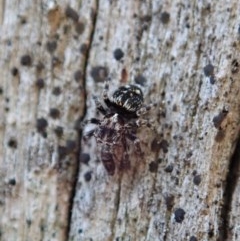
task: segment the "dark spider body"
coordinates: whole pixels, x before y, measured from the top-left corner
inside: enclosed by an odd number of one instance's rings
[[[138,125],[136,121],[143,104],[143,94],[140,88],[134,85],[130,85],[119,87],[113,94],[111,99],[107,96],[108,88],[108,82],[106,82],[103,94],[103,99],[107,107],[106,109],[97,98],[94,98],[98,109],[104,116],[102,120],[99,120],[94,118],[89,121],[98,126],[87,134],[90,136],[93,135],[96,139],[99,149],[102,162],[109,175],[114,175],[116,169],[122,170],[130,168],[129,154],[128,156],[129,141],[133,142],[138,155],[142,154],[138,138],[136,136]]]
[[[125,128],[125,121],[117,114],[113,113],[106,116],[104,118],[94,132],[94,135],[100,148],[101,161],[106,169],[108,171],[109,175],[113,175],[115,171],[116,165],[119,165],[119,168],[122,169],[127,168],[128,162],[126,152],[127,148],[126,141],[126,136],[127,134]]]

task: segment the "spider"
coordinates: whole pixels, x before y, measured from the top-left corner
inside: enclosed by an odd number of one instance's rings
[[[143,104],[144,100],[142,91],[137,85],[128,85],[119,87],[113,94],[110,99],[108,95],[109,85],[109,79],[106,79],[104,86],[104,90],[102,96],[105,106],[103,106],[99,99],[95,95],[94,98],[97,110],[103,115],[103,119],[92,118],[86,122],[98,125],[85,135],[89,137],[93,136],[95,137],[100,154],[100,158],[105,168],[109,175],[114,175],[116,169],[121,170],[128,169],[130,166],[129,153],[129,142],[133,143],[135,152],[139,156],[144,156],[140,146],[140,141],[137,137],[137,131],[139,127],[144,125],[151,127],[149,120],[140,119],[139,117],[147,112],[151,109],[151,106],[144,106]]]

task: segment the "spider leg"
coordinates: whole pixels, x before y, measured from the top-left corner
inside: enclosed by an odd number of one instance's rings
[[[143,126],[145,126],[149,128],[152,128],[154,123],[153,120],[143,119],[138,119],[136,122],[136,123],[138,127]]]
[[[107,78],[104,83],[104,88],[102,97],[104,101],[108,107],[111,106],[111,100],[110,100],[108,95],[109,87],[110,78]]]
[[[141,107],[137,112],[136,114],[138,117],[146,114],[154,107],[155,109],[157,107],[157,103],[155,102],[156,103],[152,103],[146,106]]]
[[[95,118],[90,118],[92,119],[88,120],[88,123],[99,125],[101,122],[99,119]]]
[[[101,114],[102,113],[104,115],[108,114],[107,113],[107,112],[103,106],[102,105],[97,96],[94,95],[93,98],[95,102],[97,110],[99,110]]]
[[[104,83],[104,88],[102,98],[103,96],[103,100],[105,100],[109,98],[108,96],[109,86],[110,78],[107,78]]]
[[[95,131],[95,129],[92,130],[85,133],[84,134],[84,138],[89,138],[93,136]]]
[[[131,133],[128,133],[126,137],[134,143],[134,147],[136,151],[139,156],[142,156],[143,154],[142,149],[141,151],[140,141],[135,134]]]
[[[84,121],[81,125],[81,129],[85,129],[83,128],[89,123],[98,125],[100,124],[100,120],[99,120],[95,118],[91,118],[91,119]],[[93,136],[95,131],[95,127],[94,129],[87,132],[83,134],[84,138],[89,138]]]
[[[91,124],[99,125],[101,122],[99,119],[95,118],[90,118],[92,119],[86,120],[85,121],[81,123],[81,129],[84,129],[85,126],[90,123]]]

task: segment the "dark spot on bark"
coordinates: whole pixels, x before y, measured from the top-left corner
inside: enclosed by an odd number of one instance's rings
[[[195,236],[191,236],[189,240],[190,241],[198,241],[196,237]]]
[[[45,88],[44,87],[45,84],[43,79],[42,78],[39,78],[38,80],[37,78],[36,85],[39,89]]]
[[[36,66],[37,71],[40,72],[45,68],[44,64],[42,62],[38,62],[38,64]]]
[[[43,224],[40,224],[40,230],[43,234],[45,232],[46,228],[47,227]]]
[[[52,53],[56,50],[57,46],[57,42],[55,41],[48,41],[46,45],[46,48],[49,53]]]
[[[29,219],[27,219],[26,222],[28,227],[30,227],[32,223],[33,222]]]
[[[228,110],[223,109],[218,115],[213,118],[213,121],[214,127],[218,129],[221,128],[221,125],[223,121],[227,115],[228,114]]]
[[[77,70],[74,74],[74,78],[76,82],[78,82],[82,79],[83,75],[81,70]]]
[[[83,230],[82,229],[78,229],[78,232],[79,234],[83,232]]]
[[[232,74],[234,74],[238,73],[239,69],[239,64],[237,60],[235,59],[234,59],[231,64],[232,66],[232,70],[231,68]]]
[[[79,17],[78,13],[72,8],[69,6],[68,6],[65,11],[65,13],[66,17],[71,19],[76,22],[78,21]]]
[[[140,57],[136,57],[135,60],[137,63],[140,59]]]
[[[214,66],[210,64],[206,65],[203,69],[205,76],[209,77],[214,75]]]
[[[63,32],[65,36],[66,35],[68,34],[70,29],[69,25],[65,25],[63,28]]]
[[[152,20],[152,16],[150,15],[146,15],[142,17],[141,20],[146,22],[150,22]]]
[[[52,92],[53,94],[53,95],[57,96],[61,94],[61,88],[59,87],[55,87]]]
[[[50,117],[53,117],[51,118],[56,119],[60,117],[60,113],[59,109],[55,108],[51,108],[49,112]]]
[[[56,67],[61,65],[62,63],[62,62],[59,58],[54,56],[52,59],[52,63],[53,67]]]
[[[32,62],[32,57],[31,59],[30,55],[23,55],[21,58],[20,63],[24,66],[31,66]]]
[[[58,151],[59,159],[63,159],[67,154],[67,148],[64,146],[58,146]]]
[[[211,10],[211,4],[210,3],[206,5],[205,10],[207,10],[209,13]]]
[[[72,140],[67,140],[66,145],[67,151],[68,153],[72,153],[76,151],[77,145],[76,141]]]
[[[88,164],[88,163],[90,160],[90,155],[87,153],[81,153],[80,156],[80,162],[85,163],[83,164]]]
[[[169,145],[167,141],[166,140],[162,140],[160,144],[160,146],[164,153],[167,153],[168,151],[168,147]]]
[[[209,83],[213,85],[214,83],[215,85],[216,80],[214,76],[210,76],[209,81],[211,82]]]
[[[8,184],[12,185],[13,186],[17,185],[16,184],[16,179],[15,178],[11,178],[10,180],[9,178]]]
[[[86,55],[88,50],[88,44],[85,43],[81,45],[80,48],[80,52],[84,55]]]
[[[91,71],[91,75],[94,80],[94,81],[99,82],[104,82],[104,81],[108,75],[108,71],[106,67],[100,66],[95,66],[97,67],[93,67]]]
[[[167,205],[167,210],[170,211],[172,210],[174,203],[174,196],[172,194],[168,194],[164,196],[166,207]]]
[[[154,138],[151,144],[151,151],[154,152],[158,153],[160,151],[161,147],[161,143],[158,138]]]
[[[186,158],[189,158],[193,155],[192,151],[190,151],[186,154]]]
[[[47,120],[43,118],[39,118],[38,120],[37,118],[37,124],[36,125],[38,133],[39,132],[45,132],[46,127],[47,129],[48,124]]]
[[[169,22],[170,18],[170,14],[167,12],[162,12],[160,16],[160,19],[163,24],[167,24]]]
[[[173,113],[174,112],[177,112],[177,108],[178,109],[176,104],[174,104],[172,108]]]
[[[142,29],[141,30],[142,32],[141,33],[139,32],[141,36],[143,32],[143,31],[147,31],[149,27],[149,23],[147,22],[142,22],[141,25]],[[140,36],[138,37],[140,38]],[[141,39],[139,39],[139,40],[140,40]]]
[[[174,166],[171,164],[169,164],[169,165],[165,167],[164,171],[168,173],[171,173],[173,170]]]
[[[84,178],[86,182],[89,182],[91,180],[92,176],[92,172],[90,170],[89,172],[87,172],[84,174]]]
[[[78,32],[76,33],[80,35],[84,32],[85,26],[83,22],[79,21],[80,22],[77,22],[75,26],[75,31]]]
[[[3,90],[1,86],[0,88],[0,95],[4,94],[3,93]]]
[[[158,163],[162,163],[163,159],[161,158],[159,158],[157,159]]]
[[[63,133],[63,128],[61,126],[57,126],[54,130],[55,133],[58,137],[62,137]]]
[[[184,221],[185,211],[181,208],[177,208],[179,209],[176,209],[174,213],[175,217],[175,221],[178,223],[182,223],[183,219]]]
[[[208,233],[209,238],[212,238],[214,235],[214,229],[213,228],[209,228]]]
[[[193,179],[193,183],[196,185],[199,185],[201,182],[201,175],[195,175]]]
[[[13,76],[17,76],[19,72],[17,68],[15,67],[13,67],[11,71],[11,72]]]
[[[144,86],[147,81],[147,80],[144,76],[140,74],[140,75],[135,76],[134,80],[136,84],[138,84],[142,86]]]
[[[27,21],[25,17],[21,17],[21,19],[20,23],[23,25],[27,23]]]
[[[121,60],[124,56],[124,53],[123,52],[120,48],[116,48],[118,49],[115,49],[113,53],[114,57],[117,61]]]
[[[149,171],[153,173],[157,173],[158,169],[158,164],[160,164],[156,161],[152,161],[149,165]]]
[[[192,173],[193,177],[194,176],[198,173],[197,172],[195,169]]]
[[[17,148],[17,141],[13,138],[11,138],[8,142],[8,146],[11,148],[15,148],[13,149]]]

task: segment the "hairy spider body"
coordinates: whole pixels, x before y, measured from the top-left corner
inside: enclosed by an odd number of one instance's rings
[[[119,169],[124,168],[123,164],[127,162],[125,154],[126,152],[126,144],[125,137],[126,139],[125,127],[124,129],[125,124],[124,120],[117,114],[110,114],[105,116],[103,120],[98,127],[94,130],[94,135],[100,148],[101,160],[109,175],[113,175],[117,165]]]
[[[109,175],[114,175],[116,169],[122,170],[130,168],[129,153],[128,155],[129,147],[129,141],[134,144],[134,148],[137,155],[142,155],[142,153],[139,140],[136,135],[138,126],[142,122],[138,122],[139,114],[145,111],[141,111],[143,104],[143,94],[140,88],[134,85],[128,85],[119,87],[113,94],[111,98],[108,97],[108,81],[106,81],[103,93],[103,99],[106,106],[105,108],[100,101],[95,96],[94,98],[97,108],[104,116],[102,120],[92,118],[89,122],[98,126],[87,134],[90,136],[94,136],[96,139],[100,154],[101,160]]]

